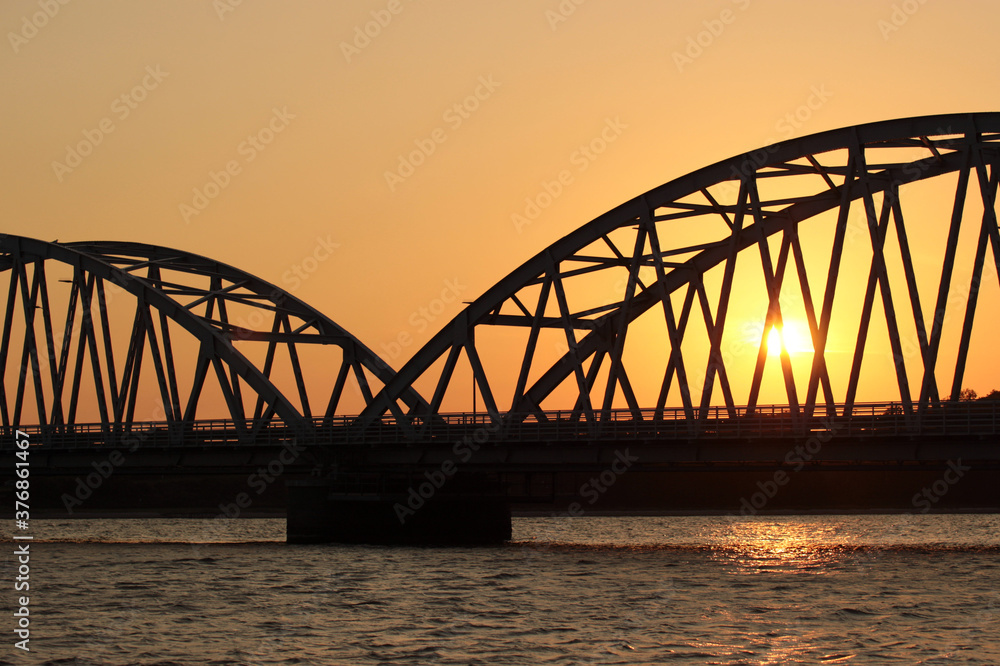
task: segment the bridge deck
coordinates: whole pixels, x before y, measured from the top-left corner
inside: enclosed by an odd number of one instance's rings
[[[110,430],[101,424],[51,425],[21,425],[20,430],[29,433],[32,443],[55,449],[87,449],[125,445],[147,448],[254,446],[273,447],[294,440],[305,445],[396,446],[441,445],[465,440],[513,443],[522,442],[555,442],[741,440],[745,441],[820,438],[825,440],[849,438],[943,438],[997,436],[1000,419],[1000,401],[948,402],[924,410],[907,413],[898,403],[857,403],[849,411],[842,405],[825,407],[811,415],[793,413],[787,406],[758,407],[750,414],[744,406],[730,410],[716,406],[690,420],[681,409],[647,410],[614,410],[584,414],[562,410],[529,415],[504,414],[499,423],[482,413],[445,414],[415,427],[400,425],[389,417],[360,428],[355,418],[315,419],[307,431],[298,433],[280,423],[254,430],[251,421],[207,420],[188,422],[141,422]],[[14,448],[13,427],[5,427],[0,450]]]

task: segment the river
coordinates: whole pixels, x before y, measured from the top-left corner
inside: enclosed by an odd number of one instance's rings
[[[284,520],[107,520],[35,521],[32,526],[30,596],[30,654],[15,648],[12,583],[4,598],[8,628],[2,663],[141,664],[680,664],[891,663],[1000,663],[1000,515],[892,515],[888,516],[648,517],[514,518],[514,541],[502,547],[448,548],[284,545]],[[17,565],[12,545],[4,562],[8,580],[14,581]]]

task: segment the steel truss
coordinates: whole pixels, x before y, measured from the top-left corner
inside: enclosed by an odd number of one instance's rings
[[[333,421],[350,376],[367,402],[395,372],[373,352],[329,318],[281,288],[231,266],[187,252],[144,244],[111,242],[57,243],[7,235],[0,237],[0,269],[9,275],[0,354],[0,417],[5,428],[32,422],[54,431],[90,420],[80,416],[81,391],[95,390],[99,417],[105,434],[128,432],[134,422],[163,421],[182,437],[184,425],[195,421],[206,383],[214,374],[240,441],[253,441],[262,428],[283,424],[295,431],[309,431],[320,420]],[[310,344],[338,351],[326,368],[322,405],[311,404],[299,351]],[[159,414],[136,414],[137,399],[153,377]],[[273,374],[280,354],[294,380],[294,391],[281,392]],[[402,402],[410,409],[426,408],[426,404],[413,390],[403,390]],[[45,276],[56,271],[69,278],[54,282]],[[13,353],[20,356],[20,364],[7,363]],[[176,340],[178,330],[195,340]],[[26,404],[25,393],[34,395],[34,405]],[[66,308],[56,312],[56,301]],[[186,370],[191,381],[181,379]]]
[[[544,403],[559,386],[571,386],[572,419],[595,426],[610,414],[617,397],[637,420],[661,417],[670,394],[678,396],[688,423],[697,424],[720,399],[729,417],[756,412],[767,358],[768,329],[782,324],[782,285],[791,275],[803,304],[814,351],[807,382],[796,385],[790,355],[783,349],[779,359],[789,411],[794,415],[850,415],[855,403],[877,295],[891,343],[901,408],[908,419],[947,399],[959,398],[985,262],[989,254],[1000,273],[1000,252],[996,208],[1000,155],[1000,113],[986,113],[901,119],[846,128],[780,143],[706,167],[642,194],[575,230],[529,260],[469,305],[425,345],[387,384],[358,419],[363,428],[390,415],[415,431],[430,420],[424,408],[408,409],[401,398],[420,380],[434,415],[454,383],[456,364],[464,356],[490,419],[496,424],[547,420]],[[916,264],[910,253],[901,187],[948,174],[957,174],[941,271],[933,311],[919,297]],[[828,341],[838,283],[844,282],[842,261],[851,210],[862,211],[870,264],[851,268],[869,274],[847,384],[835,392],[828,369]],[[759,254],[766,312],[748,395],[738,403],[723,346],[738,256],[745,259]],[[630,325],[653,308],[662,309],[667,357],[658,396],[637,396],[623,355]],[[971,284],[962,319],[961,340],[950,388],[938,386],[943,321],[947,320],[960,231],[963,223],[979,227]],[[807,267],[799,232],[827,212],[836,217],[825,283],[817,286]],[[517,377],[500,380],[501,369],[487,367],[482,358],[493,351],[479,342],[488,330],[528,331],[523,346],[506,349]],[[919,349],[919,374],[908,377],[899,326],[911,315]],[[570,283],[603,276],[602,299],[584,306],[570,304]],[[695,366],[682,345],[699,319],[704,326],[708,360]],[[539,368],[539,340],[549,330],[565,337],[565,351]],[[689,242],[672,240],[681,230],[717,229],[722,233]],[[890,280],[886,257],[890,247],[901,262],[903,279]],[[705,276],[714,269],[722,278],[716,297],[710,299]],[[966,202],[979,200],[982,219],[966,219]],[[656,404],[652,416],[642,409]]]

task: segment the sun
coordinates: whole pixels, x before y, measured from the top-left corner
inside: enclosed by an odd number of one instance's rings
[[[767,336],[767,350],[769,356],[779,356],[783,345],[790,355],[809,353],[813,352],[812,340],[807,328],[795,321],[785,321],[783,327],[772,326]]]

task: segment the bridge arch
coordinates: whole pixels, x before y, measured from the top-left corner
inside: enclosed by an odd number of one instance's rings
[[[342,399],[350,378],[367,403],[395,371],[346,330],[287,291],[235,267],[188,252],[146,244],[119,242],[48,242],[12,235],[0,236],[0,271],[10,272],[0,354],[0,373],[4,374],[0,410],[4,426],[16,426],[26,421],[57,428],[96,420],[80,416],[81,385],[89,382],[96,400],[97,419],[106,432],[126,432],[134,421],[182,424],[195,421],[208,377],[215,375],[228,417],[241,440],[251,441],[258,431],[278,419],[294,431],[306,431],[321,418],[328,421],[343,413]],[[322,375],[324,404],[312,406],[300,352],[304,345],[337,351],[328,360],[332,376]],[[136,413],[137,402],[144,383],[158,396],[157,414]],[[426,403],[413,391],[405,391],[401,402],[414,410]],[[283,360],[292,389],[280,387],[276,377]],[[185,352],[178,343],[178,330],[196,343]],[[49,265],[64,278],[53,281]],[[20,351],[15,349],[18,333],[24,338]]]
[[[779,143],[711,165],[648,191],[589,222],[534,256],[466,307],[407,362],[361,414],[360,425],[405,410],[399,396],[419,383],[434,414],[455,390],[455,366],[463,357],[492,422],[543,420],[557,391],[563,392],[556,406],[577,419],[600,419],[622,404],[631,419],[662,417],[671,396],[686,420],[702,419],[717,402],[730,416],[758,409],[772,329],[784,330],[784,286],[792,284],[811,349],[795,368],[786,345],[777,356],[789,412],[812,414],[817,408],[849,414],[857,402],[862,364],[873,355],[869,332],[875,319],[887,332],[898,405],[909,416],[943,400],[959,398],[986,260],[1000,271],[1000,237],[997,230],[996,196],[1000,162],[1000,113],[976,113],[900,119],[845,128]],[[759,274],[758,321],[744,374],[745,400],[732,388],[731,323],[738,266],[750,255]],[[913,201],[901,195],[914,184],[937,179],[947,185],[937,226],[944,232],[935,275],[911,253],[908,230]],[[633,386],[636,354],[627,365],[629,330],[655,309],[662,310],[659,385],[644,399]],[[854,348],[835,351],[843,379],[832,382],[830,337],[838,286],[862,277]],[[801,239],[826,220],[828,259],[806,262]],[[491,365],[483,359],[498,355],[497,344],[483,341],[497,331],[522,332],[503,343],[506,361]],[[952,344],[955,362],[949,386],[940,387],[942,344]],[[858,271],[842,263],[847,247],[862,244],[868,254]],[[695,326],[701,331],[701,359],[696,364],[689,348]],[[545,353],[542,337],[555,331],[564,347]],[[967,285],[956,287],[955,268],[971,264]],[[970,255],[960,255],[960,240],[971,234]],[[578,293],[591,298],[572,300],[569,283],[583,284]],[[419,423],[427,416],[411,409],[406,422]],[[949,320],[955,335],[943,335]]]

